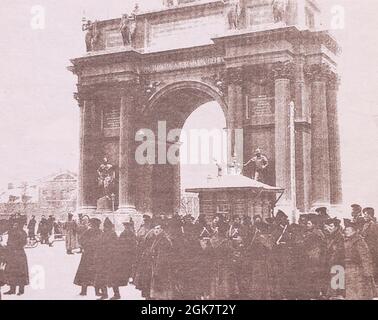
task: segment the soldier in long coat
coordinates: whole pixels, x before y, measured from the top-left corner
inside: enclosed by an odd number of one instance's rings
[[[200,293],[201,299],[205,300],[209,299],[210,295],[210,281],[212,270],[210,262],[210,258],[212,250],[211,241],[212,229],[209,223],[204,215],[200,215],[194,225],[195,228],[193,238],[195,239],[199,239],[201,249],[198,253],[198,257],[197,264],[198,272],[196,275],[196,279],[199,283],[198,289]]]
[[[208,263],[208,252],[209,248],[206,244],[206,240],[201,244],[201,240],[199,236],[202,231],[202,228],[188,222],[184,224],[184,233],[182,258],[180,272],[181,294],[180,298],[187,300],[198,300],[209,295],[209,279],[210,275]]]
[[[132,275],[133,269],[136,259],[136,254],[137,242],[133,224],[132,222],[124,222],[124,231],[120,235],[117,242],[117,246],[113,258],[112,275],[110,278],[110,283],[113,288],[114,295],[110,300],[117,300],[121,298],[119,290],[119,287],[127,286]]]
[[[156,225],[154,228],[154,239],[152,245],[149,250],[152,259],[151,278],[151,290],[150,297],[154,300],[169,300],[173,299],[174,295],[173,270],[171,262],[172,262],[172,242],[166,232],[162,229],[161,225]]]
[[[151,283],[152,267],[152,258],[150,253],[150,249],[154,240],[154,232],[153,232],[151,219],[148,215],[144,215],[144,222],[140,228],[137,233],[137,252],[135,265],[133,273],[134,274],[133,278],[136,289],[141,290],[143,298],[150,299],[150,287]]]
[[[346,297],[347,300],[370,300],[374,298],[375,292],[375,286],[372,260],[369,249],[366,243],[359,233],[357,224],[347,219],[344,220],[345,228],[344,233],[346,238],[345,241],[345,275]]]
[[[185,246],[186,244],[183,231],[183,222],[179,215],[175,215],[175,216],[168,220],[167,225],[164,229],[172,245],[170,257],[171,260],[172,276],[171,278],[173,286],[173,299],[181,299],[184,293],[183,288],[184,284],[183,281],[183,274],[186,268],[184,260],[185,260],[184,252],[188,249]],[[185,219],[188,220],[188,217]]]
[[[291,300],[300,300],[305,299],[306,295],[306,288],[304,287],[302,274],[304,273],[303,267],[305,264],[306,260],[303,254],[304,242],[305,235],[307,222],[306,213],[299,216],[298,224],[294,224],[290,225],[288,229],[289,231],[291,240],[289,244],[290,254],[292,262],[291,264],[290,277],[291,280],[290,285],[290,289],[288,297]]]
[[[289,242],[290,244],[289,223],[288,216],[283,211],[279,210],[274,220],[271,233],[274,240],[274,244],[271,256],[271,277],[273,288],[272,287],[273,298],[280,299],[289,298],[290,291],[291,273],[291,267],[292,259],[291,261]]]
[[[0,301],[2,298],[1,288],[6,284],[5,276],[6,258],[6,249],[0,244]]]
[[[81,242],[81,238],[84,233],[89,229],[89,218],[86,214],[85,216],[79,215],[79,220],[77,226],[77,242],[80,249],[80,252],[82,252]]]
[[[343,287],[337,288],[333,286],[335,285],[332,281],[332,279],[335,275],[333,268],[338,267],[345,268],[345,252],[344,239],[340,223],[342,222],[335,218],[333,219],[328,219],[324,224],[325,234],[326,238],[325,263],[325,276],[327,288],[325,292],[325,297],[329,299],[339,299],[345,297],[345,291]]]
[[[376,283],[378,284],[378,225],[375,218],[374,209],[372,208],[365,208],[363,211],[365,218],[366,222],[362,228],[361,235],[364,239],[369,248],[371,255],[373,263],[374,273],[374,278]]]
[[[49,227],[47,219],[43,216],[42,215],[41,220],[39,223],[37,232],[40,236],[40,238],[41,244],[45,244],[50,245],[49,236]]]
[[[237,279],[234,268],[234,263],[236,258],[234,249],[232,244],[232,240],[227,237],[229,229],[227,223],[221,222],[218,226],[218,232],[211,238],[212,252],[210,258],[212,259],[211,264],[212,272],[211,270],[210,289],[210,298],[215,300],[230,299],[235,298],[239,296],[239,291]]]
[[[107,288],[113,286],[113,281],[114,273],[117,262],[117,256],[118,236],[114,230],[114,226],[112,222],[107,217],[103,224],[103,232],[102,232],[95,249],[96,250],[95,259],[95,279],[94,283],[95,287],[99,289],[101,293],[99,300],[104,300],[108,298],[108,292]]]
[[[270,269],[269,264],[271,260],[270,256],[272,252],[274,241],[272,236],[269,232],[268,226],[265,222],[254,223],[254,229],[252,237],[246,245],[244,258],[243,260],[248,263],[248,268],[245,268],[244,277],[247,281],[246,289],[247,287],[246,297],[241,297],[242,299],[259,300],[267,300],[271,298],[272,289],[271,278],[269,274]]]
[[[96,247],[98,244],[101,237],[102,231],[100,230],[101,220],[93,217],[90,221],[90,228],[83,234],[81,244],[82,244],[83,252],[81,259],[74,281],[75,285],[81,286],[81,290],[80,295],[85,296],[87,295],[87,290],[88,286],[95,286],[96,268]],[[100,296],[100,290],[96,287],[96,295]]]
[[[319,218],[317,214],[309,214],[307,218],[307,229],[304,235],[302,252],[304,256],[303,265],[303,271],[302,276],[305,299],[318,299],[320,298],[324,283],[324,265],[325,243],[325,237],[323,233],[319,228]]]
[[[33,215],[30,220],[27,226],[28,232],[28,236],[30,240],[35,240],[35,234],[36,220],[34,215]]]
[[[19,287],[18,295],[23,295],[25,286],[29,285],[29,275],[27,257],[24,248],[27,243],[27,233],[23,229],[23,223],[16,222],[13,227],[8,233],[8,240],[6,250],[6,255],[5,278],[6,283],[10,286],[10,290],[3,294],[7,295],[11,295],[16,294],[16,287]]]
[[[65,232],[66,238],[65,237],[66,246],[66,250],[67,254],[71,255],[73,254],[73,250],[78,248],[78,243],[77,238],[78,240],[77,233],[77,225],[76,223],[73,219],[73,215],[72,214],[68,214],[68,221],[64,223],[64,227],[63,228]]]

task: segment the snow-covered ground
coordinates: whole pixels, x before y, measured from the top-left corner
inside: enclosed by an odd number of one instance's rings
[[[67,255],[65,251],[65,242],[55,242],[53,247],[49,247],[44,244],[32,249],[26,249],[26,253],[28,258],[30,281],[30,285],[25,288],[25,294],[19,297],[15,295],[9,296],[2,295],[4,300],[94,300],[98,298],[94,293],[94,288],[88,288],[88,297],[79,297],[80,287],[73,284],[74,277],[81,258],[81,254]],[[121,288],[121,295],[123,300],[139,300],[143,299],[139,291],[134,287],[129,285],[128,287]],[[2,287],[2,293],[8,291],[8,286]],[[109,297],[113,294],[112,289],[109,289]]]

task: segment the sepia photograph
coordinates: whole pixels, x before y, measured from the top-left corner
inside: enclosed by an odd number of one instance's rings
[[[236,315],[239,301],[378,300],[378,224],[375,210],[378,206],[378,39],[377,0],[166,0],[0,0],[0,300],[84,301],[91,300],[141,301],[139,315],[175,317],[182,313],[189,315]],[[201,302],[179,309],[174,301]],[[169,308],[156,306],[158,301],[172,301]]]

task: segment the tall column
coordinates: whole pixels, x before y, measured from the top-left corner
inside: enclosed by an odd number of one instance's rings
[[[293,72],[293,65],[290,63],[278,63],[273,66],[273,70],[275,90],[275,162],[276,186],[286,189],[285,190],[284,194],[279,203],[280,207],[287,207],[288,210],[291,205],[291,185],[290,162],[290,143],[289,118],[290,114],[289,110],[291,98],[291,80]]]
[[[328,206],[330,202],[330,160],[329,147],[328,130],[326,85],[329,72],[327,65],[321,64],[317,64],[308,67],[307,75],[310,77],[311,85],[311,158],[312,194],[312,207]]]
[[[230,144],[230,152],[228,152],[228,163],[231,163],[230,159],[235,153],[237,158],[238,163],[242,165],[244,161],[243,158],[244,157],[243,150],[243,140],[244,136],[242,132],[239,131],[240,135],[235,131],[236,129],[241,130],[243,129],[244,104],[243,93],[243,72],[242,68],[232,68],[228,70],[227,78],[228,86],[228,112],[227,116],[228,120],[228,128],[231,135]]]
[[[87,93],[80,92],[77,96],[80,108],[80,159],[79,166],[78,189],[78,213],[89,214],[96,212],[96,190],[97,192],[96,175],[95,151],[96,143],[96,125],[96,113],[94,96]]]
[[[173,165],[173,195],[174,193],[173,200],[173,204],[174,208],[173,209],[175,214],[180,212],[181,208],[181,179],[180,162],[177,162],[179,163]]]
[[[310,128],[311,122],[310,106],[306,98],[306,90],[304,70],[305,59],[301,56],[296,59],[295,71],[295,110],[296,118],[295,116],[296,124],[296,173],[297,195],[297,207],[302,212],[309,212],[311,205],[311,197],[310,199],[311,191],[311,132]]]
[[[338,115],[337,100],[339,80],[337,74],[332,73],[328,82],[327,87],[327,111],[328,119],[329,151],[330,173],[330,197],[331,205],[338,206],[342,204],[342,188],[341,167],[340,144],[339,128]]]
[[[135,201],[135,176],[136,172],[135,167],[135,137],[134,116],[136,104],[136,99],[134,89],[130,85],[120,89],[122,90],[120,100],[120,118],[119,163],[119,207],[117,213],[134,215],[136,214]]]

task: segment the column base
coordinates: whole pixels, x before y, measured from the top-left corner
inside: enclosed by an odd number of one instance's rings
[[[118,214],[133,215],[135,215],[137,212],[135,206],[120,206],[116,212]]]

